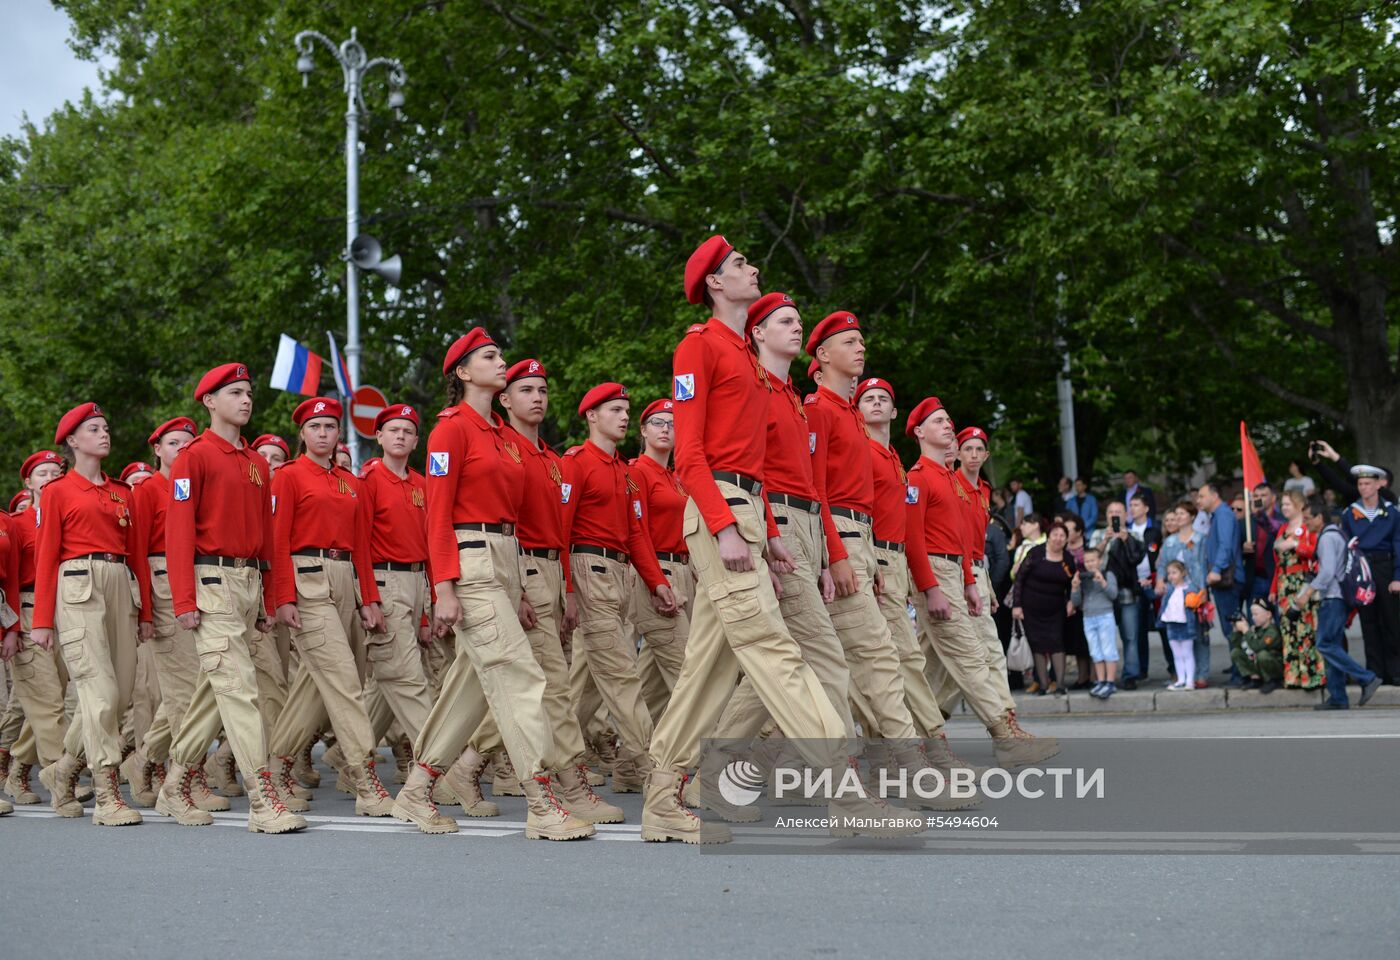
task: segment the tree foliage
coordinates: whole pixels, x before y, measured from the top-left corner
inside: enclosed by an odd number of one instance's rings
[[[320,350],[326,329],[343,330],[343,100],[338,69],[321,50],[303,91],[290,38],[309,27],[341,40],[354,27],[372,55],[402,58],[410,75],[403,121],[384,109],[383,73],[371,80],[361,146],[363,225],[408,264],[402,291],[363,282],[364,380],[432,411],[441,403],[441,351],[463,329],[481,322],[509,344],[511,357],[539,356],[552,372],[552,438],[579,439],[576,398],[600,379],[624,380],[641,402],[668,389],[670,349],[699,314],[680,294],[683,259],[706,233],[720,229],[762,267],[765,286],[794,294],[809,325],[834,308],[857,312],[870,339],[869,372],[893,380],[906,410],[924,393],[941,395],[958,420],[995,431],[999,471],[1026,471],[1048,484],[1059,471],[1054,375],[1067,351],[1077,394],[1081,473],[1132,464],[1182,474],[1202,459],[1237,460],[1237,419],[1254,424],[1268,464],[1295,454],[1306,431],[1350,429],[1363,454],[1400,464],[1400,391],[1387,292],[1395,277],[1396,54],[1386,9],[1353,3],[1256,0],[923,3],[912,0],[631,0],[391,0],[370,6],[297,0],[212,4],[183,0],[66,0],[78,50],[112,55],[105,99],[68,106],[0,149],[0,456],[12,463],[48,441],[59,413],[89,398],[112,410],[120,457],[136,456],[151,424],[189,408],[192,383],[207,366],[237,357],[266,373],[281,331]],[[289,434],[293,396],[261,392],[256,427]]]

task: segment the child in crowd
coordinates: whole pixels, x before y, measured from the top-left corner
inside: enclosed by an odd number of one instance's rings
[[[1269,694],[1278,688],[1283,679],[1282,636],[1271,609],[1263,599],[1255,599],[1249,608],[1250,620],[1246,619],[1244,612],[1239,613],[1230,640],[1231,660],[1246,679],[1245,689],[1259,689],[1261,694]]]
[[[1158,621],[1159,628],[1164,629],[1173,654],[1177,677],[1166,689],[1175,691],[1194,690],[1195,678],[1194,644],[1196,639],[1197,625],[1194,610],[1200,600],[1199,594],[1191,594],[1187,578],[1187,568],[1181,560],[1173,560],[1167,566],[1167,592],[1162,601]]]
[[[1118,587],[1115,574],[1102,570],[1102,553],[1096,548],[1086,548],[1083,553],[1083,571],[1075,575],[1072,602],[1083,611],[1083,625],[1093,663],[1094,683],[1089,695],[1106,700],[1115,692],[1118,662],[1118,631],[1114,608]]]

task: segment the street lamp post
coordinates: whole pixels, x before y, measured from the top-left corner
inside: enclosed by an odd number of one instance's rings
[[[398,59],[378,58],[370,59],[352,27],[351,37],[338,46],[318,31],[301,31],[294,40],[298,52],[297,67],[302,76],[304,88],[314,67],[312,56],[315,41],[321,43],[341,65],[347,99],[345,152],[346,174],[346,246],[342,256],[346,263],[347,322],[345,355],[353,392],[360,384],[360,354],[358,268],[351,257],[350,248],[359,234],[359,113],[366,110],[362,93],[362,80],[369,71],[380,66],[388,68],[390,87],[388,105],[397,112],[405,103],[402,88],[406,83],[406,71]],[[360,462],[358,436],[352,425],[347,434],[353,463],[357,468]]]

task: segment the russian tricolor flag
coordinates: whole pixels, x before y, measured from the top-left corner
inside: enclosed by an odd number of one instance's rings
[[[353,391],[350,374],[342,354],[339,350],[332,332],[327,331],[330,347],[330,353],[332,364],[332,369],[340,395],[348,398],[353,396]]]
[[[323,359],[286,334],[282,334],[271,377],[271,387],[308,396],[315,396],[319,393]]]

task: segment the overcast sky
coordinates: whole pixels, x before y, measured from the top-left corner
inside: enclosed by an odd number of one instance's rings
[[[36,125],[42,126],[42,120],[66,101],[80,101],[84,87],[99,88],[98,65],[76,57],[66,42],[70,35],[70,22],[66,13],[55,9],[48,0],[4,0],[6,26],[0,32],[0,136],[20,133],[22,115],[26,113]]]

